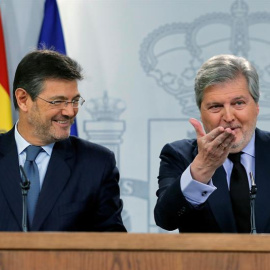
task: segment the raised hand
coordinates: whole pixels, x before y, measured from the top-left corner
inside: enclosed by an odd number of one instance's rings
[[[223,164],[228,155],[230,151],[231,146],[235,139],[235,132],[229,128],[224,129],[224,127],[220,126],[214,129],[206,134],[201,124],[197,119],[191,118],[190,122],[193,126],[196,132],[197,137],[198,149],[198,154],[193,161],[191,165],[191,174],[194,179],[200,182],[204,183],[208,183],[217,168]]]

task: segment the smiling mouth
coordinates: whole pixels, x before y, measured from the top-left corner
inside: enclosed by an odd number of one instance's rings
[[[53,120],[53,122],[55,122],[58,126],[62,127],[66,127],[64,128],[69,127],[73,124],[72,123],[70,120],[71,119],[67,120]]]
[[[56,120],[54,121],[60,124],[65,124],[69,122],[70,121],[64,120],[66,121],[58,121]]]

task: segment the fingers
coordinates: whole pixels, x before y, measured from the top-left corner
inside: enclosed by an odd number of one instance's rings
[[[225,139],[229,138],[229,142],[231,138],[232,139],[234,132],[230,129],[225,129],[222,127],[221,126],[214,129],[210,132],[207,135],[205,132],[201,124],[198,120],[194,118],[190,118],[189,121],[193,126],[196,132],[197,138],[198,139],[205,137],[202,139],[206,142],[214,142],[215,145],[218,146],[222,144]],[[224,141],[224,146],[227,146],[228,142],[227,140],[225,143]]]
[[[194,118],[190,118],[189,121],[193,126],[196,132],[197,138],[199,138],[205,136],[205,133],[203,128],[201,124],[198,120]]]
[[[223,133],[218,136],[217,136],[216,140],[217,142],[215,143],[219,144],[219,146],[226,148],[234,141],[235,137],[234,133],[230,131],[225,130]]]
[[[198,156],[202,163],[206,164],[212,168],[216,168],[222,164],[226,158],[230,151],[232,145],[235,139],[235,132],[229,128],[224,129],[223,127],[217,127],[208,133],[204,136],[197,138],[198,148]]]
[[[212,130],[208,133],[206,134],[203,128],[201,122],[194,118],[190,118],[189,122],[191,123],[194,128],[196,132],[199,150],[205,152],[211,152],[212,154],[216,153],[220,156],[224,156],[229,150],[232,144],[235,139],[235,133],[232,129],[228,128],[225,129],[224,127],[220,126]]]
[[[228,154],[229,151],[235,139],[235,132],[230,129],[225,129],[224,132],[217,136],[213,141],[213,146],[217,148],[217,149],[222,151],[223,152]]]
[[[233,143],[235,141],[236,135],[234,130],[220,126],[212,130],[206,134],[205,133],[201,124],[198,120],[193,118],[189,120],[195,129],[197,136],[198,154],[195,158],[192,163],[191,170],[192,177],[198,181],[205,183],[208,183],[217,168],[223,164],[229,153]]]

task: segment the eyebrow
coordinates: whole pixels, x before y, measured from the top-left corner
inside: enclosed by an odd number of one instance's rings
[[[241,96],[235,97],[233,100],[233,101],[241,99],[247,99],[247,97],[242,95]]]
[[[240,96],[238,96],[232,99],[230,102],[234,102],[238,100],[244,99],[245,100],[248,98],[242,95]],[[206,106],[216,105],[219,104],[224,104],[221,102],[214,101],[212,102],[206,103]]]
[[[52,100],[67,100],[69,99],[65,96],[53,96],[48,99]],[[77,98],[80,98],[82,96],[79,94],[75,96],[71,99],[73,100]]]

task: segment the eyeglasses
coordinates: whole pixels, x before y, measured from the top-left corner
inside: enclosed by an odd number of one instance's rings
[[[78,108],[83,105],[83,103],[86,101],[81,97],[79,97],[71,101],[59,100],[49,101],[42,98],[38,96],[36,97],[50,104],[55,108],[59,109],[63,109],[63,108],[68,106],[68,104],[71,104],[73,108]]]

